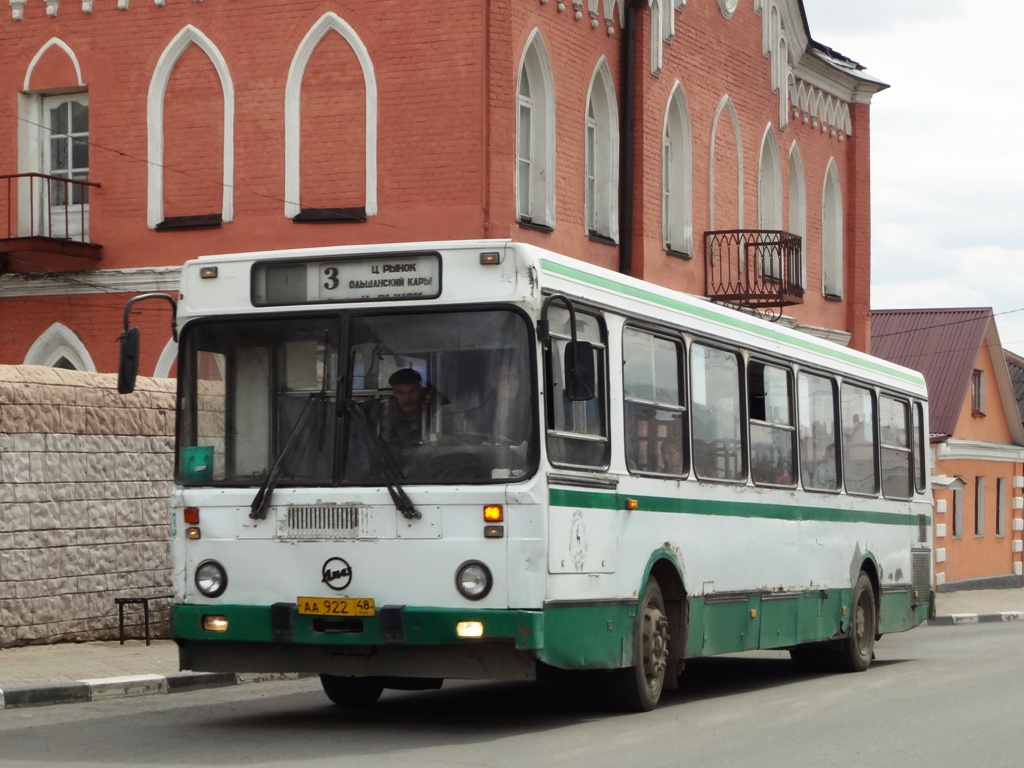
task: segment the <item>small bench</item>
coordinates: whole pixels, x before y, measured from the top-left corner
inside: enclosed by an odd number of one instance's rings
[[[130,604],[141,604],[143,608],[146,646],[150,645],[149,603],[151,600],[166,599],[174,598],[174,593],[167,593],[165,594],[135,595],[115,598],[114,601],[118,608],[119,616],[119,632],[120,644],[124,645],[125,639],[124,614],[124,606]]]

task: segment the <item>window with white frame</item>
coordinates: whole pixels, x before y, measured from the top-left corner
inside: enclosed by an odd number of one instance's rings
[[[89,111],[87,94],[77,93],[43,98],[42,173],[55,178],[46,180],[43,191],[44,203],[40,210],[46,219],[37,230],[48,236],[72,239],[88,239],[88,186],[69,182],[87,181],[89,173]]]
[[[837,170],[834,163],[830,161],[824,184],[822,204],[822,259],[823,293],[827,298],[840,299],[843,293],[842,279],[843,263],[843,218],[842,199]]]
[[[606,60],[602,57],[592,79],[587,105],[585,128],[585,206],[586,228],[589,236],[618,241],[618,121],[616,103],[610,74]]]
[[[1006,532],[1006,522],[1008,514],[1008,505],[1007,482],[1006,478],[1001,477],[997,479],[997,505],[996,528],[995,535],[998,537],[1004,537]]]
[[[689,257],[693,252],[692,217],[692,153],[690,121],[685,99],[682,89],[677,82],[669,99],[663,137],[663,235],[665,248],[668,252]]]
[[[974,532],[976,537],[982,537],[985,533],[985,476],[975,476],[975,509]]]
[[[984,389],[984,372],[979,369],[974,369],[972,373],[971,384],[971,399],[972,415],[984,415],[985,411],[984,400],[985,400]]]
[[[534,30],[525,48],[519,72],[518,86],[516,195],[517,207],[517,219],[520,223],[547,228],[554,227],[554,96],[550,64],[543,41],[538,31]]]
[[[780,164],[777,145],[771,125],[764,132],[759,162],[758,183],[758,215],[759,229],[777,231],[782,229],[782,189]],[[760,268],[763,276],[776,280],[781,279],[783,273],[782,250],[773,248],[762,251]]]
[[[806,288],[806,193],[803,169],[799,150],[795,143],[791,147],[789,158],[789,194],[788,198],[789,208],[788,231],[801,238],[801,262],[799,274],[801,287]]]

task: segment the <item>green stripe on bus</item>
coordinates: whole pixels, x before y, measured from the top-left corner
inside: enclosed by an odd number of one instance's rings
[[[920,522],[919,515],[868,510],[847,510],[830,507],[714,500],[682,497],[640,496],[557,488],[550,488],[549,493],[549,503],[554,506],[612,510],[625,510],[625,498],[635,499],[638,504],[637,512],[657,512],[718,517],[759,518],[792,521],[806,521],[874,524],[900,526],[917,526]]]
[[[541,267],[549,272],[585,282],[595,286],[710,321],[755,334],[768,339],[793,346],[851,364],[862,369],[892,376],[921,387],[924,383],[922,376],[853,356],[842,351],[821,346],[810,335],[805,339],[794,338],[782,334],[771,328],[765,328],[750,322],[742,314],[736,313],[735,317],[722,315],[699,306],[693,306],[672,298],[660,295],[638,287],[626,285],[570,266],[556,263],[546,259],[541,259]]]

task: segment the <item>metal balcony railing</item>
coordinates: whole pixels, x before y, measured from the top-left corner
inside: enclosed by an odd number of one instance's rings
[[[0,238],[5,239],[40,237],[74,241],[84,243],[88,242],[88,205],[90,188],[99,187],[98,183],[38,173],[0,174],[0,211],[3,215],[3,228],[0,232]]]
[[[802,244],[799,236],[780,230],[737,230],[706,231],[704,235],[706,295],[713,300],[753,309],[780,307],[803,303],[804,290],[802,286]]]

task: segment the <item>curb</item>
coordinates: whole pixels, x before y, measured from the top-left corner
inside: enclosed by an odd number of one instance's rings
[[[947,626],[967,624],[992,623],[1024,620],[1024,611],[1008,611],[985,614],[955,614],[939,616],[929,619],[927,623],[931,626]]]
[[[186,672],[167,675],[145,675],[92,679],[46,684],[12,686],[0,689],[0,710],[7,709],[87,702],[156,694],[165,694],[231,686],[243,684],[298,679],[310,675],[293,673],[271,674],[249,673],[190,673]]]

